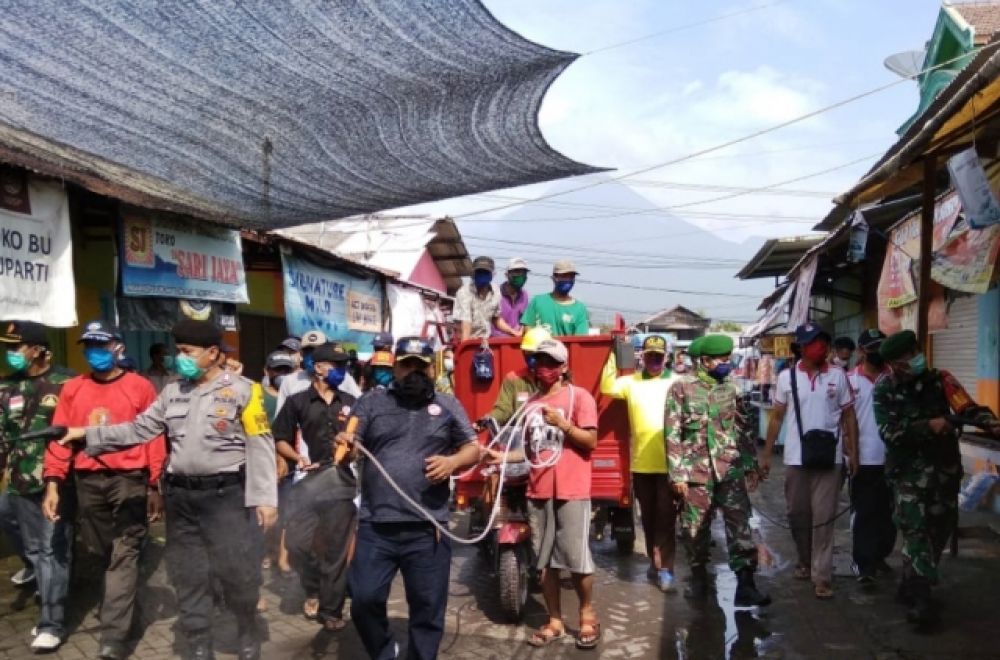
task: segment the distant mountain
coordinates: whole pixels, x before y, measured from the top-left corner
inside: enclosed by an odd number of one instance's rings
[[[772,280],[743,283],[733,276],[758,249],[764,238],[732,243],[666,212],[651,214],[629,214],[616,209],[653,209],[658,206],[622,183],[612,182],[515,208],[496,221],[459,220],[460,227],[473,257],[483,253],[494,257],[501,272],[509,256],[523,256],[533,268],[527,287],[533,294],[551,287],[547,277],[555,260],[568,257],[576,261],[581,280],[624,284],[632,286],[747,295],[753,297],[733,297],[617,288],[580,282],[573,293],[593,308],[592,316],[603,321],[612,309],[621,310],[629,321],[641,320],[644,315],[679,304],[716,318],[750,322],[760,314],[755,310],[762,297],[774,289]],[[578,187],[590,179],[571,179],[558,182],[549,189],[553,192]]]

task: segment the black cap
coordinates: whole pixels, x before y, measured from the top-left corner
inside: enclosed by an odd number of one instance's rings
[[[401,337],[397,343],[395,351],[395,360],[398,362],[408,358],[417,358],[425,362],[429,363],[433,360],[434,352],[429,342],[419,337],[413,336],[409,337]]]
[[[855,342],[850,338],[846,336],[841,336],[834,339],[833,345],[835,349],[845,349],[849,350],[853,352],[855,350],[856,346]]]
[[[349,361],[349,355],[333,343],[326,343],[317,347],[313,350],[312,357],[314,363],[324,362],[339,363],[345,363]]]
[[[795,343],[801,346],[806,345],[818,337],[824,337],[829,341],[830,335],[817,323],[811,321],[797,327],[795,333]]]
[[[49,346],[49,342],[47,334],[47,328],[42,324],[29,321],[14,320],[14,321],[2,321],[2,332],[0,332],[0,343],[13,344],[20,344]]]
[[[214,346],[222,348],[223,344],[222,337],[222,328],[209,321],[202,321],[186,319],[175,324],[171,331],[176,344],[183,344],[207,348]]]
[[[373,339],[372,345],[375,350],[384,349],[392,350],[393,345],[393,338],[391,333],[387,332],[378,332]]]
[[[474,271],[479,270],[487,271],[491,273],[495,272],[495,262],[491,257],[481,256],[475,259],[472,265]]]
[[[299,338],[294,336],[290,336],[282,341],[279,345],[277,349],[286,349],[292,352],[299,352],[301,349],[301,342]]]
[[[286,368],[293,371],[296,367],[295,361],[291,355],[282,351],[274,351],[267,357],[265,367],[269,369],[273,369]]]
[[[862,332],[858,339],[857,344],[862,350],[877,350],[880,346],[886,335],[877,329],[869,329]]]
[[[86,341],[105,342],[109,342],[115,340],[122,341],[123,337],[118,328],[111,324],[103,320],[97,320],[89,322],[85,325],[84,330],[77,343],[81,343]]]

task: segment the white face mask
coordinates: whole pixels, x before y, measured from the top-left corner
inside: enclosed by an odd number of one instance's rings
[[[444,358],[443,363],[443,367],[446,372],[452,372],[454,369],[454,362],[453,358]]]

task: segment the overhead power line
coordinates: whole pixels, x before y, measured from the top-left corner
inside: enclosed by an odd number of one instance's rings
[[[577,278],[575,282],[586,284],[609,287],[665,293],[686,294],[697,295],[703,295],[723,297],[760,299],[759,295],[729,293],[729,292],[700,291],[665,288],[661,287],[606,282]]]
[[[894,87],[926,73],[949,65],[983,50],[997,47],[1000,43],[992,43],[915,73],[908,77],[902,77],[889,83],[862,92],[833,103],[735,139],[627,173],[603,179],[572,188],[539,196],[529,200],[533,202],[562,196],[582,190],[633,177],[683,162],[736,145],[805,121]],[[502,210],[523,204],[525,202],[516,202],[455,216],[458,218],[469,217]]]

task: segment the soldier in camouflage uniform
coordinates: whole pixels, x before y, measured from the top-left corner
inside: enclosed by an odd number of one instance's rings
[[[955,529],[958,518],[957,498],[962,474],[958,440],[961,430],[950,423],[945,417],[953,413],[972,419],[1000,437],[1000,422],[987,408],[977,405],[949,372],[927,368],[925,356],[919,352],[916,335],[908,330],[893,335],[883,342],[880,352],[891,368],[891,378],[883,379],[874,391],[875,416],[886,447],[886,472],[895,493],[895,522],[903,536],[904,575],[898,594],[900,600],[911,607],[906,615],[911,624],[926,625],[935,622],[937,613],[930,596],[931,587],[938,579],[938,563],[947,540]]]
[[[759,591],[754,583],[757,553],[749,525],[751,510],[747,488],[756,488],[758,477],[755,460],[754,436],[745,402],[736,387],[726,380],[731,369],[732,339],[723,335],[708,335],[692,348],[696,371],[674,383],[668,391],[665,416],[665,431],[669,473],[676,493],[685,499],[681,519],[693,577],[685,594],[689,596],[703,596],[708,590],[707,565],[709,560],[711,523],[716,510],[721,510],[724,518],[730,567],[737,574],[738,584],[735,595],[735,605],[741,607],[770,604],[770,598]]]
[[[32,646],[34,651],[50,651],[60,646],[64,634],[64,608],[68,588],[72,538],[71,515],[65,510],[57,522],[50,522],[44,517],[41,505],[45,486],[42,475],[46,440],[21,441],[21,435],[50,426],[63,384],[74,375],[51,364],[51,354],[45,326],[27,321],[0,322],[0,341],[10,375],[0,380],[0,466],[4,466],[8,485],[4,495],[17,525],[4,524],[7,530],[15,527],[22,543],[25,557],[34,569],[41,603],[40,616]],[[68,492],[63,503],[71,502]]]

